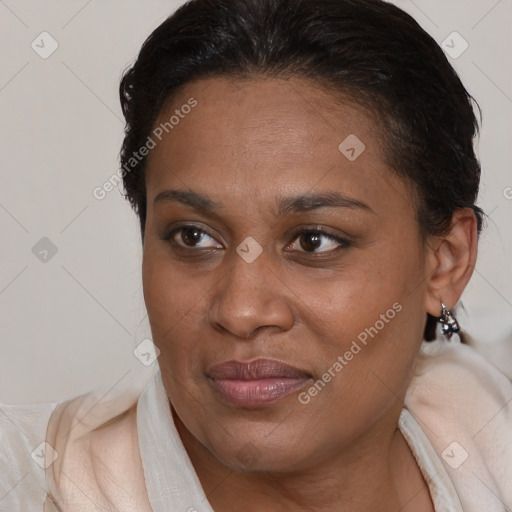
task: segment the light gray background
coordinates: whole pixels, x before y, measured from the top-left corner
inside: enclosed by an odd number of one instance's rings
[[[132,354],[137,344],[151,336],[141,291],[141,244],[136,218],[117,188],[100,201],[91,192],[115,174],[124,127],[117,94],[121,71],[133,61],[144,39],[182,2],[129,0],[50,1],[0,0],[1,72],[0,76],[1,146],[0,221],[1,239],[0,302],[1,317],[0,360],[0,401],[8,404],[63,400],[98,386],[112,390],[126,385],[141,386],[155,369],[155,363],[146,367]],[[478,268],[463,298],[465,312],[459,312],[460,323],[478,339],[481,352],[512,375],[512,145],[510,124],[512,107],[511,37],[512,0],[401,0],[395,2],[414,17],[440,44],[455,30],[470,44],[463,54],[451,60],[471,94],[477,98],[483,111],[483,129],[478,149],[483,169],[480,204],[490,216],[481,240]],[[57,253],[43,263],[31,250],[45,236],[57,247]],[[42,44],[40,34],[46,30],[58,43],[58,49],[45,60],[31,48],[32,42],[49,49],[49,38]],[[459,42],[448,39],[448,44],[460,49]]]

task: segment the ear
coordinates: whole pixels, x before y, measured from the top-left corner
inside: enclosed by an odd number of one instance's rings
[[[431,238],[427,243],[427,262],[429,274],[427,281],[427,291],[425,307],[426,311],[436,317],[440,314],[442,301],[450,310],[456,305],[473,272],[476,263],[478,239],[476,216],[471,208],[463,208],[456,211],[453,215],[450,230],[446,235]]]

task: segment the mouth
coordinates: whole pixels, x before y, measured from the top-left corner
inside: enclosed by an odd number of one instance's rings
[[[263,358],[248,362],[229,361],[213,366],[207,373],[210,382],[214,389],[226,403],[240,407],[256,407],[275,402],[300,389],[312,378],[310,374],[280,361]]]

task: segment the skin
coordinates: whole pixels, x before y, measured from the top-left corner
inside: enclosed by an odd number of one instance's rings
[[[476,221],[470,209],[456,212],[451,231],[443,237],[423,238],[417,221],[411,187],[385,164],[378,124],[368,112],[305,80],[211,78],[188,83],[168,102],[154,125],[164,122],[192,96],[199,104],[157,144],[148,157],[146,181],[148,204],[143,256],[143,290],[154,340],[160,351],[159,362],[176,425],[212,507],[219,512],[238,511],[242,502],[246,511],[368,511],[429,511],[434,509],[427,486],[397,423],[423,333],[427,312],[439,316],[441,300],[453,308],[470,277],[476,256]],[[249,361],[262,357],[277,359],[308,372],[313,378],[300,390],[255,410],[225,404],[205,376],[211,366],[228,360]],[[307,405],[297,399],[346,351],[361,332],[371,326],[397,302],[402,308]],[[323,207],[277,216],[276,204],[285,196],[334,191],[363,203],[368,207]],[[177,201],[153,201],[160,192],[171,189],[198,192],[219,203],[213,212],[207,213]],[[337,147],[349,134],[355,134],[367,147],[355,161],[349,161]],[[249,264],[235,250],[249,236],[257,241],[263,252]],[[348,246],[322,236],[316,247],[308,235],[296,236],[303,229],[320,229],[350,241]],[[206,232],[195,239],[185,228],[166,239],[170,230],[187,224]],[[240,450],[251,453],[249,458],[240,457]]]

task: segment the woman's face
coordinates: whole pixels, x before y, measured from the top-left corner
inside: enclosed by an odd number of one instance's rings
[[[150,151],[147,164],[147,214],[143,261],[144,295],[164,384],[180,425],[216,459],[229,467],[268,471],[283,471],[311,467],[353,446],[355,439],[376,439],[385,426],[396,422],[422,337],[425,319],[426,257],[410,188],[386,166],[375,121],[363,109],[339,102],[307,81],[267,79],[249,80],[216,78],[188,83],[161,113],[151,136],[156,144]]]

